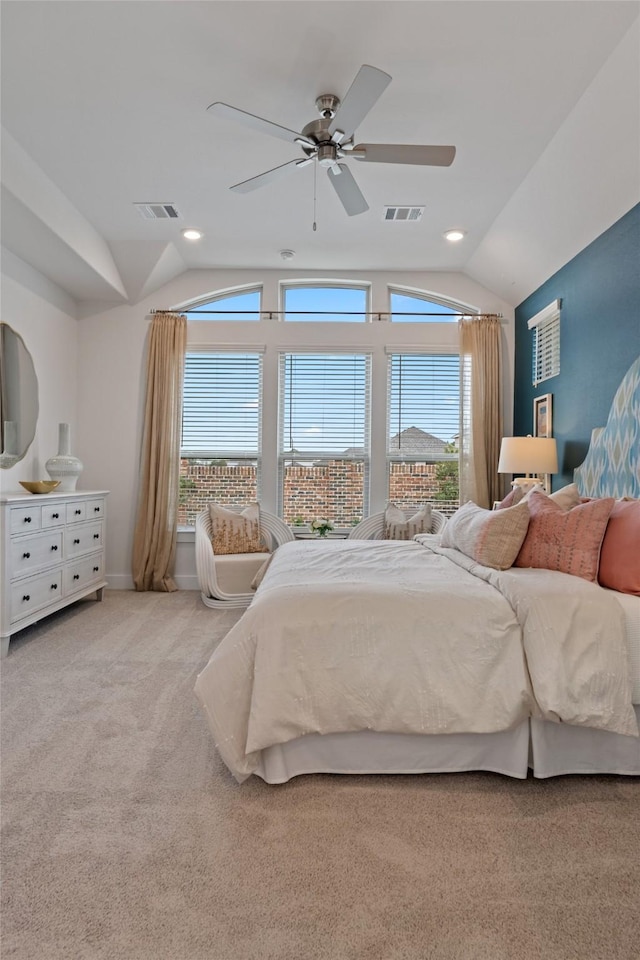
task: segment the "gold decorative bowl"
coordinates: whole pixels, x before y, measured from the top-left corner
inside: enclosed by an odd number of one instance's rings
[[[20,485],[32,494],[47,494],[51,492],[59,486],[60,482],[59,480],[42,480],[40,481],[19,481]]]

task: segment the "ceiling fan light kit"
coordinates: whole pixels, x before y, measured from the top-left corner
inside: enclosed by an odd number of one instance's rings
[[[455,146],[399,144],[354,144],[354,131],[393,79],[382,70],[365,64],[360,69],[342,101],[335,94],[322,94],[315,101],[320,118],[312,121],[298,132],[221,102],[214,102],[207,108],[213,115],[234,120],[252,129],[296,144],[301,147],[305,155],[303,159],[295,159],[230,187],[235,192],[246,193],[272,182],[297,167],[303,167],[313,162],[326,169],[329,180],[348,215],[353,216],[365,212],[369,207],[349,169],[343,160],[353,158],[361,162],[408,164],[426,166],[450,166],[455,156]]]

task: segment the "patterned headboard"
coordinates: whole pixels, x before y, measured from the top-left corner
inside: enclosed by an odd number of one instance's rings
[[[640,357],[638,357],[623,379],[615,395],[606,426],[592,430],[590,446],[584,461],[574,472],[574,478],[582,495],[589,497],[611,496],[640,498]]]

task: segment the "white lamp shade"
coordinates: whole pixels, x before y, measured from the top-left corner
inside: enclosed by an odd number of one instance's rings
[[[552,438],[529,437],[511,437],[502,439],[498,468],[498,473],[519,474],[554,474],[558,471],[556,440]]]

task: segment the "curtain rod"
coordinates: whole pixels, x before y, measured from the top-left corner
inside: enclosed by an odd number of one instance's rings
[[[151,310],[149,314],[165,313],[215,315],[219,314],[228,315],[234,314],[247,315],[257,315],[267,317],[271,319],[275,316],[283,316],[290,314],[304,316],[316,315],[327,316],[339,315],[350,316],[371,316],[380,319],[387,316],[426,316],[491,319],[503,320],[503,314],[487,313],[476,314],[459,312],[450,314],[442,314],[441,312],[401,311],[310,311],[292,310],[288,311],[274,310],[202,310],[195,308],[191,310],[187,309],[183,310],[157,308]]]

